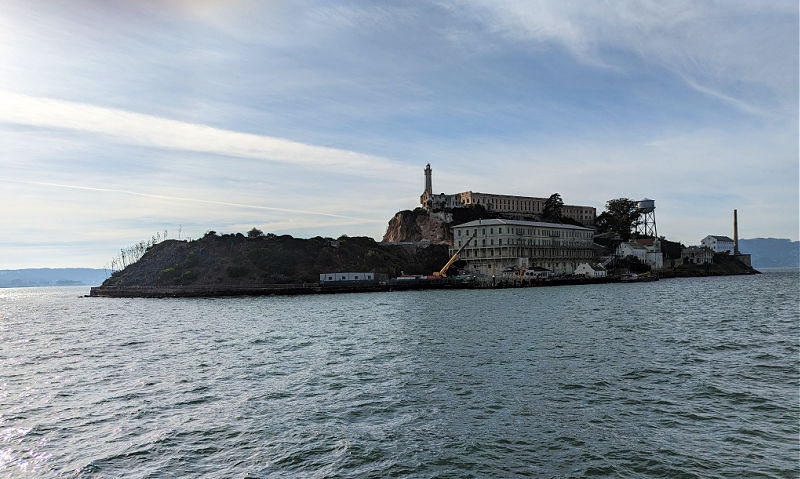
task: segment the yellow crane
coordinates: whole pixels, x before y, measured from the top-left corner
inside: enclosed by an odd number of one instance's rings
[[[472,239],[476,238],[477,232],[476,232],[459,248],[441,270],[433,273],[433,277],[446,277],[446,271],[458,257],[459,255],[467,246],[472,240]]]

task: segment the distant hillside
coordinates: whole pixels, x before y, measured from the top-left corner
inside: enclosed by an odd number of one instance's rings
[[[270,235],[252,238],[239,234],[218,235],[208,234],[203,238],[192,241],[167,240],[152,246],[139,261],[112,275],[102,286],[219,286],[244,287],[276,284],[317,283],[321,273],[340,272],[372,272],[395,276],[403,273],[414,274],[431,273],[440,269],[449,258],[447,245],[431,245],[427,247],[418,247],[411,245],[382,245],[367,237],[341,237],[337,240],[319,237],[307,239]]]
[[[60,286],[81,285],[94,286],[99,285],[108,277],[109,271],[102,269],[80,268],[31,268],[33,269],[0,270],[0,287],[21,287],[44,286]]]
[[[756,238],[752,239],[739,239],[739,248],[742,253],[747,253],[752,255],[751,260],[753,267],[758,268],[789,267],[800,267],[800,241],[792,241],[788,239],[774,238]]]

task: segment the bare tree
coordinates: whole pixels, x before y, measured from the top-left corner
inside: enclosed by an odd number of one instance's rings
[[[162,237],[161,232],[158,232],[149,239],[140,241],[131,246],[121,249],[119,254],[113,258],[110,263],[111,272],[113,273],[124,269],[142,258],[149,248],[167,239],[167,230],[165,230]]]

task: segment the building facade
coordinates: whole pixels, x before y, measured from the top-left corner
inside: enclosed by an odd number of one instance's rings
[[[370,281],[375,279],[375,274],[372,272],[338,272],[334,273],[320,273],[320,283],[347,281]]]
[[[466,261],[468,270],[479,274],[490,275],[500,274],[507,269],[526,269],[543,268],[559,274],[572,274],[577,266],[593,259],[593,229],[571,225],[517,220],[493,219],[486,219],[464,223],[453,228],[454,242],[451,254],[470,240],[459,258]]]
[[[657,240],[650,244],[644,244],[634,241],[619,244],[615,252],[616,257],[623,258],[629,256],[633,256],[641,262],[650,266],[654,270],[658,270],[663,268],[663,255],[660,249],[660,244]]]
[[[730,253],[734,253],[734,240],[726,236],[713,235],[709,235],[701,240],[701,245],[710,249],[715,253],[720,252],[726,251]]]
[[[607,271],[602,265],[595,263],[582,263],[575,269],[574,274],[577,275],[582,275],[588,278],[592,278],[607,277]]]
[[[692,263],[693,264],[711,264],[713,261],[714,252],[709,248],[702,246],[690,246],[681,250],[681,258],[684,264]]]
[[[432,194],[432,171],[429,164],[425,167],[425,190],[420,198],[421,206],[426,209],[466,207],[472,205],[481,205],[488,211],[504,213],[509,215],[528,216],[540,216],[544,211],[544,205],[548,198],[493,194],[468,191],[454,194]],[[596,208],[588,206],[565,205],[561,209],[562,216],[572,219],[586,226],[594,225],[596,217]]]

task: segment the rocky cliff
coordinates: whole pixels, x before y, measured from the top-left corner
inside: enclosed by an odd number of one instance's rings
[[[417,242],[428,241],[434,243],[452,243],[452,234],[449,228],[448,216],[432,215],[421,208],[416,209],[400,211],[390,220],[383,238],[383,242]]]
[[[419,208],[399,212],[390,220],[383,238],[383,242],[424,242],[452,244],[452,226],[479,219],[499,218],[503,215],[486,211],[481,205],[471,205],[473,206],[436,211],[430,211]]]

